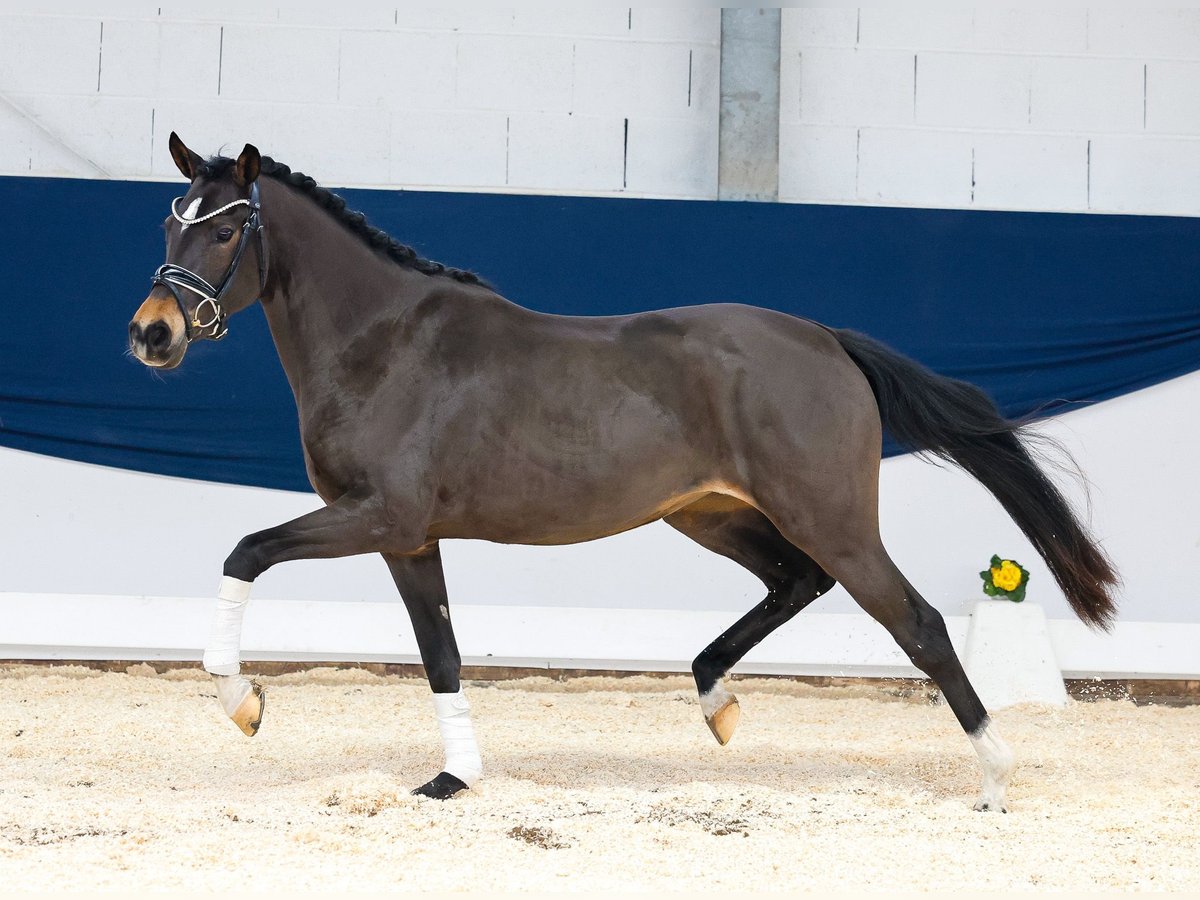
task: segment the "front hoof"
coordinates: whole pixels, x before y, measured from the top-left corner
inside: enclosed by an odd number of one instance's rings
[[[440,800],[447,800],[468,789],[468,785],[453,775],[443,771],[430,781],[412,791],[411,794],[415,796],[422,796]]]
[[[1002,802],[998,802],[994,800],[981,797],[973,806],[974,811],[981,812],[993,812],[1008,813],[1006,805]]]
[[[725,746],[731,738],[740,720],[740,707],[736,698],[730,695],[729,700],[712,715],[705,718],[707,724],[721,746]]]
[[[266,693],[257,682],[251,682],[251,689],[231,716],[234,723],[248,736],[254,737],[260,728],[265,708],[265,701]]]

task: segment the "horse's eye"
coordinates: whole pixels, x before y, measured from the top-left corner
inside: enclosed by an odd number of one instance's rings
[[[234,233],[234,229],[229,226],[223,226],[217,230],[216,235],[217,239],[222,242],[226,242],[230,240]]]

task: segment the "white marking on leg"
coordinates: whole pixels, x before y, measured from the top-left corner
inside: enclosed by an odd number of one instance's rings
[[[984,722],[974,733],[968,736],[977,753],[983,775],[981,793],[974,807],[977,811],[992,810],[1007,812],[1005,801],[1005,789],[1015,766],[1012,751],[999,736],[995,726],[986,718]]]
[[[213,676],[218,699],[227,716],[232,717],[242,703],[252,690],[251,682],[245,677],[239,674],[226,676],[218,675]]]
[[[478,781],[482,773],[482,764],[475,738],[469,712],[469,704],[461,689],[455,693],[433,693],[434,706],[446,756],[444,771],[471,787]]]
[[[202,197],[196,197],[184,212],[183,218],[194,219],[198,215],[203,199]],[[181,234],[187,230],[190,224],[183,224],[181,227]]]
[[[718,681],[708,692],[699,695],[701,709],[706,719],[711,719],[714,714],[735,699],[733,694],[726,689],[722,681]]]
[[[203,663],[205,670],[214,675],[231,676],[240,673],[240,643],[244,611],[247,604],[252,583],[226,576],[221,581],[217,596],[217,602],[209,644],[204,654]]]
[[[449,621],[449,617],[450,619],[448,608],[444,605],[440,605],[439,609],[442,616],[445,620]]]

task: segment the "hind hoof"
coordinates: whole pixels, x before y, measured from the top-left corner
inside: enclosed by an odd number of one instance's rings
[[[469,790],[468,785],[456,777],[443,771],[430,781],[423,785],[411,791],[412,795],[426,797],[439,800],[447,800],[464,791]]]
[[[251,690],[230,717],[243,733],[252,737],[256,735],[260,727],[265,709],[265,692],[257,682],[251,682]]]
[[[736,698],[731,695],[728,701],[710,716],[706,716],[706,722],[720,745],[725,746],[732,737],[740,719],[740,707]]]

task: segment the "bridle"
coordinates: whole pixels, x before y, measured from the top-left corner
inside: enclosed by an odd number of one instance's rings
[[[243,224],[234,256],[224,276],[216,287],[199,275],[184,267],[166,262],[157,269],[152,279],[152,284],[165,286],[174,297],[184,318],[186,339],[189,344],[194,338],[221,339],[227,335],[227,314],[222,304],[226,292],[232,284],[252,234],[258,238],[258,253],[260,294],[265,288],[267,269],[267,249],[264,228],[261,219],[261,204],[257,180],[251,184],[249,198],[236,200],[207,214],[193,218],[185,218],[177,212],[178,197],[173,201],[171,207],[172,216],[186,227],[205,221],[240,205],[248,205],[249,213]],[[193,292],[201,297],[193,312],[189,313],[179,288]],[[202,310],[208,317],[206,322],[201,320]]]

